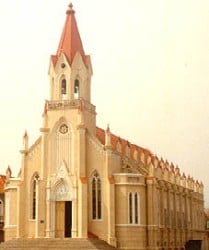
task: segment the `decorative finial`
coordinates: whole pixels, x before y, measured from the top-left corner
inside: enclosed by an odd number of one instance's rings
[[[110,132],[110,127],[108,123],[107,126],[106,132],[110,133],[108,132]]]
[[[23,138],[23,150],[28,150],[28,141],[29,137],[28,139],[28,134],[26,130],[25,131]]]
[[[23,136],[23,138],[29,137],[28,136],[27,130],[26,129],[25,132]]]
[[[111,138],[110,127],[108,123],[107,128],[105,132],[105,145],[107,148],[111,148],[112,147],[111,142]]]
[[[71,2],[68,6],[69,8],[66,13],[68,15],[76,13],[75,12],[73,9],[73,4]]]
[[[7,180],[12,176],[12,172],[10,166],[8,166],[6,172],[6,176]]]

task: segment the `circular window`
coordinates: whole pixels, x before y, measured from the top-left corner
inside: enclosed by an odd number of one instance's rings
[[[62,63],[61,66],[61,68],[65,68],[66,64],[65,66],[65,63]]]
[[[65,124],[64,124],[60,126],[59,132],[63,134],[66,134],[68,131],[68,126]]]

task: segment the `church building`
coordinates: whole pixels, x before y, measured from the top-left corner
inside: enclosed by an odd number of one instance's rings
[[[90,56],[85,53],[77,25],[75,12],[71,3],[66,13],[66,19],[56,54],[51,56],[49,69],[50,93],[49,100],[45,101],[42,125],[40,129],[40,137],[30,146],[27,132],[23,135],[22,162],[18,177],[11,177],[11,169],[7,170],[5,193],[5,241],[20,238],[85,238],[96,237],[119,249],[182,249],[193,244],[199,245],[203,244],[205,233],[203,184],[186,175],[181,173],[178,167],[156,156],[149,150],[131,143],[124,139],[112,133],[109,127],[104,129],[96,126],[96,107],[91,101],[91,88],[92,66]]]

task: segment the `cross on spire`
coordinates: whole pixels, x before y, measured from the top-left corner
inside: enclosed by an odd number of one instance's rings
[[[73,9],[73,5],[71,2],[68,6],[69,8],[66,12],[67,15],[74,14],[75,12]]]

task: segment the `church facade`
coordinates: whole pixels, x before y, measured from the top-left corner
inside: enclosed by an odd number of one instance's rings
[[[40,130],[40,137],[29,147],[27,131],[23,137],[22,160],[20,173],[17,178],[11,177],[11,170],[7,169],[7,175],[5,191],[5,205],[6,209],[5,222],[5,241],[17,238],[64,238],[68,237],[77,238],[97,237],[120,249],[182,249],[193,243],[199,245],[203,243],[205,235],[203,184],[180,173],[180,169],[172,164],[159,158],[148,150],[133,144],[124,139],[111,133],[110,128],[103,129],[96,127],[96,108],[91,102],[91,87],[92,67],[90,57],[85,54],[75,18],[75,12],[70,4],[56,55],[50,57],[49,75],[50,81],[50,98],[45,103],[42,126]]]

